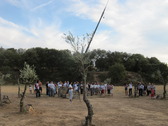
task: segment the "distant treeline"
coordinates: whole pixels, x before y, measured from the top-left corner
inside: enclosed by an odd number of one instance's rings
[[[19,77],[20,71],[18,70],[23,69],[24,62],[27,62],[30,66],[34,65],[38,76],[41,81],[47,81],[51,80],[56,81],[78,81],[82,80],[82,76],[80,72],[80,67],[78,63],[73,57],[74,53],[69,50],[60,50],[44,48],[31,48],[26,50],[24,49],[15,49],[13,48],[5,49],[1,47],[0,50],[0,72],[3,74],[9,74],[12,76],[6,81],[10,81],[16,84]],[[139,81],[151,82],[156,83],[164,83],[168,74],[168,68],[167,64],[161,62],[155,57],[147,58],[140,54],[130,54],[123,52],[114,52],[97,49],[89,52],[90,58],[90,62],[92,59],[96,59],[96,68],[92,67],[89,68],[89,71],[94,71],[107,73],[99,76],[100,80],[105,81],[108,77],[112,83],[126,83],[131,77],[130,73],[134,73],[140,75],[141,77]],[[88,76],[89,81],[93,81],[93,78]],[[92,65],[92,62],[89,64]]]

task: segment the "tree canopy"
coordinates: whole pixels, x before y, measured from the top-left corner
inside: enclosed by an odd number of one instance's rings
[[[38,76],[40,80],[45,81],[51,81],[49,80],[58,81],[67,81],[65,80],[74,81],[81,80],[82,78],[81,74],[79,70],[80,66],[78,62],[73,57],[73,55],[77,55],[76,53],[72,52],[69,50],[60,50],[44,48],[31,48],[26,50],[24,49],[15,49],[13,48],[5,49],[1,47],[0,50],[0,72],[3,74],[9,74],[12,76],[7,80],[17,84],[17,79],[19,78],[20,72],[19,70],[23,68],[25,62],[32,66],[34,65]],[[110,67],[116,64],[120,64],[123,65],[126,71],[134,72],[140,74],[143,78],[143,80],[148,81],[155,83],[163,83],[163,80],[167,80],[166,79],[168,75],[168,68],[167,64],[161,62],[155,57],[144,57],[143,55],[139,54],[129,54],[125,52],[113,52],[104,50],[96,49],[91,51],[90,51],[88,55],[90,55],[90,60],[92,59],[96,59],[96,67],[98,72],[102,72],[104,71],[108,72],[110,71]]]

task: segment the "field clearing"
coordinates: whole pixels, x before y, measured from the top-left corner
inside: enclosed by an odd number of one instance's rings
[[[2,86],[2,95],[8,95],[12,103],[0,107],[0,126],[80,126],[84,118],[87,114],[87,110],[81,95],[81,100],[75,98],[72,103],[67,99],[60,98],[56,97],[50,97],[46,96],[44,91],[41,98],[35,98],[35,94],[29,94],[28,89],[25,100],[25,104],[32,104],[35,110],[35,111],[29,113],[21,114],[19,112],[19,98],[17,98],[17,86]],[[90,101],[93,106],[94,111],[93,122],[96,126],[168,126],[168,100],[152,99],[148,96],[146,96],[135,98],[130,98],[124,94],[124,87],[116,86],[114,90],[114,96],[89,96]],[[163,86],[156,86],[156,94],[162,94],[163,90]],[[23,87],[20,88],[23,90]]]

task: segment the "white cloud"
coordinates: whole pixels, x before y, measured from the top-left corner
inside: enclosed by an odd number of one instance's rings
[[[6,0],[7,2],[14,6],[21,8],[27,9],[31,6],[28,0]]]
[[[65,49],[69,48],[69,46],[65,41],[63,38],[63,33],[58,30],[57,27],[53,26],[48,26],[41,29],[37,28],[32,28],[32,33],[36,34],[36,38],[37,37],[46,44],[45,45],[41,47],[45,47],[59,49]]]
[[[168,43],[165,41],[168,40],[168,19],[167,15],[168,11],[168,0],[125,0],[125,2],[119,2],[119,0],[110,0],[103,18],[98,29],[91,45],[91,49],[99,48],[102,49],[114,51],[119,51],[131,53],[139,53],[149,57],[156,57],[163,62],[168,62]],[[62,38],[62,34],[61,27],[64,27],[59,16],[54,13],[56,12],[51,12],[54,19],[49,24],[46,19],[39,16],[40,15],[34,15],[31,11],[29,22],[29,28],[23,27],[12,22],[0,18],[0,44],[5,47],[24,48],[36,47],[36,46],[52,48],[61,49],[65,49],[69,47]],[[93,22],[97,23],[107,1],[105,0],[64,0],[63,2],[66,6],[61,8],[80,18],[89,19]],[[53,0],[48,1],[42,0],[35,1],[33,0],[5,0],[13,5],[23,9],[32,10],[36,10],[38,13],[40,8],[47,7],[52,4]],[[101,29],[105,24],[108,29]],[[75,22],[71,28],[76,27]],[[31,17],[33,14],[33,18]]]
[[[139,53],[145,56],[151,56],[159,58],[162,61],[168,63],[168,50],[162,52],[163,46],[155,46],[155,43],[151,40],[153,39],[146,35],[157,31],[164,32],[164,34],[168,34],[168,20],[167,16],[168,10],[168,0],[126,0],[123,4],[117,0],[111,0],[108,5],[104,16],[105,16],[101,23],[106,24],[112,30],[106,31],[101,31],[101,33],[97,33],[91,46],[93,48],[100,48],[107,49],[113,51],[120,51],[132,53]],[[99,4],[88,4],[84,1],[79,1],[74,4],[69,10],[73,11],[77,16],[88,18],[95,22],[97,22],[104,8],[106,1],[100,0]],[[161,40],[161,35],[156,37]],[[116,31],[114,33],[109,31]],[[157,43],[158,45],[163,42]],[[164,45],[168,47],[168,44]],[[168,40],[168,35],[167,38]]]
[[[33,8],[32,11],[34,11],[38,9],[42,8],[48,5],[53,3],[54,1],[55,0],[50,0],[50,1],[43,3]]]
[[[35,0],[37,1],[31,0],[5,0],[12,5],[22,9],[26,9],[31,11],[35,11],[36,10],[47,6],[53,3],[55,1],[53,0],[48,0],[46,3],[46,0]]]
[[[45,47],[59,49],[66,49],[69,47],[67,43],[63,40],[62,35],[63,35],[62,32],[59,31],[57,27],[50,25],[52,26],[45,26],[40,28],[37,26],[36,28],[35,26],[30,29],[27,29],[13,23],[0,18],[0,43],[2,47],[7,48],[24,48],[41,47]]]

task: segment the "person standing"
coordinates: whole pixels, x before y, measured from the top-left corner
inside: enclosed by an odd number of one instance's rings
[[[41,95],[42,93],[42,83],[39,79],[38,85],[39,83],[39,89]]]
[[[125,84],[124,89],[125,87],[125,95],[128,96],[128,84]]]
[[[36,94],[36,98],[41,96],[40,92],[39,81],[38,79],[34,86],[34,89]]]
[[[129,96],[132,96],[132,82],[130,82],[129,85]]]
[[[154,98],[156,92],[155,91],[155,87],[153,83],[152,82],[151,89],[151,98]]]
[[[46,84],[46,95],[49,95],[49,86],[48,88],[49,81],[47,81]]]
[[[140,81],[139,88],[139,96],[143,96],[143,92],[144,86]]]
[[[111,93],[112,86],[109,84],[107,84],[107,94],[110,95]]]
[[[94,83],[91,83],[90,86],[90,93],[92,97],[94,94]]]
[[[70,102],[72,102],[73,96],[73,88],[71,84],[70,83],[68,88],[69,98]]]
[[[58,97],[61,97],[61,90],[63,86],[63,82],[61,81],[60,80],[57,84],[57,89],[58,87],[57,91],[58,89]]]
[[[100,88],[100,92],[102,96],[103,95],[105,94],[105,85],[103,84],[101,84],[99,90]]]
[[[32,93],[32,85],[30,84],[29,87],[29,91],[31,95]]]
[[[83,94],[83,82],[81,82],[80,87],[80,93]]]
[[[56,95],[54,94],[55,88],[55,84],[54,86],[53,81],[52,81],[48,84],[49,90],[49,95],[50,97],[54,97]]]
[[[115,85],[111,84],[111,91],[110,89],[111,93],[110,91],[112,97],[113,95],[114,86]]]
[[[151,84],[150,82],[147,86],[147,95],[148,97],[151,93]]]

